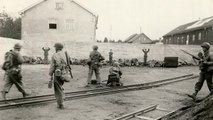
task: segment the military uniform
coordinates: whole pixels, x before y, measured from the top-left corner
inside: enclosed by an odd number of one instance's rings
[[[212,65],[213,67],[213,56],[212,52],[211,54],[209,50],[210,48],[210,44],[206,42],[204,42],[201,46],[203,49],[203,53],[198,53],[198,55],[200,59],[199,64],[199,68],[200,70],[198,82],[195,85],[195,93],[191,94],[193,95],[188,95],[191,97],[195,100],[196,100],[196,96],[197,94],[201,89],[205,80],[206,80],[208,88],[210,92],[210,95],[213,94],[213,84],[212,79],[213,75],[212,71],[209,71],[209,69]]]
[[[109,63],[112,64],[113,62],[113,52],[111,50],[109,53]]]
[[[61,78],[60,76],[56,76],[55,73],[57,69],[62,69],[66,70],[66,67],[65,67],[67,64],[65,52],[62,51],[63,45],[59,43],[57,43],[56,42],[55,47],[57,50],[59,47],[59,51],[58,49],[57,52],[52,55],[50,66],[49,75],[53,77],[54,77],[54,89],[55,95],[57,102],[59,108],[63,108],[64,106],[64,104],[63,104],[65,96],[63,90],[64,90],[63,87],[64,82]],[[60,46],[57,46],[58,45]]]
[[[109,70],[109,74],[108,78],[107,85],[111,84],[111,86],[115,86],[113,84],[113,82],[117,84],[115,85],[120,85],[120,80],[122,73],[120,66],[119,67],[118,62],[115,62],[113,66],[113,68],[112,66]]]
[[[11,50],[5,54],[5,61],[3,67],[4,71],[5,69],[5,73],[4,77],[5,83],[2,91],[3,99],[6,99],[6,93],[8,93],[14,83],[18,90],[19,91],[23,94],[23,97],[26,97],[28,95],[25,91],[23,87],[22,77],[21,70],[21,64],[23,63],[23,59],[19,52],[15,50]],[[15,44],[14,49],[21,49],[21,45],[19,44]]]
[[[94,70],[96,76],[97,82],[97,84],[100,84],[101,83],[100,72],[100,61],[105,59],[104,58],[97,50],[98,49],[97,46],[94,46],[95,49],[90,53],[89,58],[89,69],[87,83],[90,84],[91,84],[91,80],[93,73]]]
[[[212,76],[213,75],[212,72],[208,72],[208,68],[213,62],[213,54],[210,53],[210,51],[206,51],[204,54],[204,58],[207,59],[204,61],[208,62],[207,64],[203,63],[200,63],[199,66],[200,69],[199,78],[198,82],[195,84],[195,90],[196,92],[200,91],[202,87],[205,80],[206,80],[208,88],[210,92],[213,92],[213,89]]]

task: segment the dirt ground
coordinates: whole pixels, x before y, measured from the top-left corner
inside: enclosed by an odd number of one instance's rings
[[[75,100],[65,102],[66,109],[62,110],[57,109],[56,103],[45,104],[33,106],[16,108],[7,110],[0,111],[0,120],[109,120],[128,113],[142,109],[151,105],[158,104],[162,108],[167,109],[171,111],[182,107],[191,104],[193,101],[185,95],[186,93],[191,94],[194,89],[194,85],[198,78],[168,85],[156,88],[145,90],[126,92],[109,95],[106,95]],[[122,81],[125,85],[142,83],[165,79],[193,73],[197,75],[199,71],[197,66],[192,66],[188,67],[168,68],[159,68],[137,67],[122,67],[123,72]],[[31,94],[31,96],[47,94],[53,93],[53,89],[48,89],[47,86],[49,79],[48,73],[49,65],[23,65],[23,80],[25,87],[26,91]],[[74,78],[71,82],[64,85],[65,92],[71,91],[75,91],[85,89],[88,67],[86,66],[72,66]],[[9,98],[17,98],[22,97],[15,87],[14,85],[7,97]],[[101,70],[101,76],[102,80],[106,80],[107,78],[109,67],[103,67]],[[202,89],[197,96],[204,97],[209,93],[205,83]],[[0,70],[0,88],[2,88],[4,83],[3,80],[3,76],[4,72]]]

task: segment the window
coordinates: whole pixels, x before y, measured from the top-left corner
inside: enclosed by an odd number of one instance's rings
[[[49,29],[57,29],[57,24],[51,23],[49,25]]]
[[[189,41],[189,35],[187,35],[187,41]]]
[[[177,37],[177,44],[179,44],[179,37]]]
[[[192,40],[194,43],[195,39],[195,35],[192,36]]]
[[[181,42],[183,45],[184,41],[184,36],[182,36]]]
[[[57,2],[56,5],[56,10],[63,10],[63,6],[64,4],[60,2]]]
[[[187,35],[186,45],[188,45],[189,41],[189,35]]]
[[[201,40],[201,31],[198,35],[198,40]]]
[[[52,19],[48,21],[49,25],[49,29],[57,29],[57,21],[54,19]]]
[[[65,20],[65,29],[68,30],[74,31],[75,29],[74,20],[72,19],[69,19]]]

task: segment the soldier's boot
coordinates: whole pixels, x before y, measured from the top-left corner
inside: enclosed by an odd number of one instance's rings
[[[6,92],[4,91],[2,91],[2,96],[3,100],[7,100],[6,97]]]
[[[22,93],[24,98],[30,95],[31,94],[26,93]]]
[[[190,97],[195,101],[196,101],[197,92],[196,92],[191,95],[187,95]]]
[[[97,83],[96,89],[97,88],[102,87],[104,86],[100,83]]]
[[[58,105],[58,109],[65,109],[64,105]]]
[[[84,87],[90,87],[92,85],[89,83]]]

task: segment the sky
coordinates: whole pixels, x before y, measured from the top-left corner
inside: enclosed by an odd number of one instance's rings
[[[154,40],[158,39],[167,33],[180,25],[195,21],[204,18],[208,17],[213,16],[213,0],[74,0],[76,1],[99,16],[98,27],[96,37],[98,40],[102,40],[106,37],[117,41],[119,39],[124,40],[128,37],[133,34],[142,32],[150,38]],[[5,5],[5,11],[12,15],[16,14],[21,10],[39,0],[0,0],[0,11]]]

